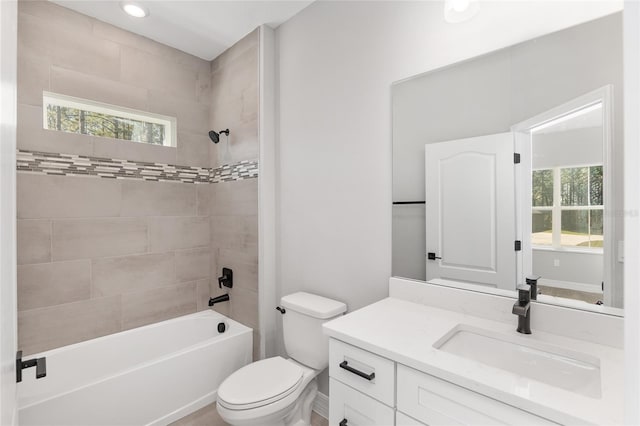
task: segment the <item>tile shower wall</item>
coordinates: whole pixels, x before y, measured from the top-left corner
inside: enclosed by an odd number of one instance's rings
[[[254,332],[254,359],[259,359],[258,282],[258,179],[247,179],[239,181],[225,179],[227,164],[241,162],[252,165],[257,163],[259,152],[258,128],[259,42],[260,32],[256,29],[218,57],[212,63],[212,95],[210,123],[212,128],[218,130],[229,128],[231,132],[228,142],[225,136],[221,136],[221,142],[211,148],[211,164],[220,171],[214,177],[215,184],[211,185],[210,221],[212,260],[212,295],[223,294],[228,289],[218,290],[216,277],[220,275],[222,267],[231,267],[234,272],[234,288],[229,290],[230,302],[217,305],[215,309],[253,328]]]
[[[18,175],[18,267],[19,345],[28,354],[73,343],[208,308],[208,296],[218,294],[216,278],[224,265],[234,269],[235,281],[231,302],[218,307],[234,318],[258,330],[257,226],[258,90],[258,30],[252,33],[211,63],[47,2],[19,2]],[[42,90],[178,117],[178,148],[172,148],[44,130],[42,126]],[[210,144],[207,133],[209,128],[232,128],[231,146]]]
[[[19,5],[18,78],[18,145],[22,166],[33,172],[18,172],[18,327],[20,347],[28,354],[112,333],[207,308],[211,276],[210,205],[211,201],[208,126],[211,95],[210,63],[48,2],[20,1]],[[178,117],[178,148],[156,146],[46,130],[42,129],[42,90]],[[72,163],[92,163],[117,159],[118,167],[130,167],[136,162],[145,162],[146,166],[134,170],[138,179],[118,179],[94,176],[79,176]],[[43,156],[33,152],[58,154],[63,165],[50,176],[42,165]],[[178,180],[153,182],[145,181],[145,168],[152,174],[157,172]],[[206,177],[191,180],[187,174],[204,170]]]

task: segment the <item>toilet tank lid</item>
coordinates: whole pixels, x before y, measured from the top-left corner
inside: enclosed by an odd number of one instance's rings
[[[298,292],[282,297],[281,301],[281,305],[287,309],[316,318],[323,319],[331,318],[339,315],[345,312],[347,308],[346,304],[335,300],[312,294],[304,292]]]

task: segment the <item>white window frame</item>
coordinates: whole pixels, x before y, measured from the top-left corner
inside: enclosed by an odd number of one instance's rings
[[[603,184],[604,202],[603,232],[604,236],[603,247],[603,279],[605,283],[613,283],[613,267],[615,260],[615,251],[613,246],[615,237],[613,217],[610,213],[614,210],[616,195],[613,189],[613,180],[611,176],[611,164],[613,156],[613,85],[607,85],[572,100],[512,126],[511,129],[515,135],[516,150],[521,153],[523,160],[517,173],[516,186],[516,195],[519,220],[517,224],[517,234],[522,240],[522,265],[523,277],[532,272],[531,219],[531,209],[526,209],[522,207],[531,201],[531,130],[542,125],[570,115],[591,105],[601,103],[602,107],[603,155]],[[613,294],[615,285],[605,285],[604,300],[605,305],[611,305],[611,301],[618,298]],[[536,247],[536,250],[552,250],[554,249]]]
[[[583,165],[557,166],[558,167],[539,169],[532,169],[532,171],[545,170],[551,170],[553,173],[553,206],[532,206],[531,211],[552,211],[552,243],[550,246],[546,245],[537,245],[532,243],[532,248],[545,250],[568,251],[603,253],[603,247],[562,246],[561,242],[562,218],[562,211],[600,210],[604,211],[604,205],[597,205],[563,206],[561,198],[561,172],[563,169],[580,168],[586,168],[604,166],[601,164],[587,164]]]
[[[165,139],[162,146],[173,147],[177,147],[177,118],[144,111],[109,104],[51,92],[43,91],[43,128],[50,130],[57,130],[48,128],[47,109],[47,105],[52,105],[65,107],[130,119],[163,125],[165,126]],[[140,144],[145,142],[128,141],[124,139],[117,139]]]

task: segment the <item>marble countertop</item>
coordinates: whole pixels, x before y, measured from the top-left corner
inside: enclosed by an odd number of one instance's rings
[[[624,385],[623,381],[624,353],[621,349],[534,330],[532,335],[523,335],[516,332],[516,318],[509,324],[394,298],[387,298],[324,324],[324,331],[329,336],[369,351],[537,415],[562,424],[622,424],[624,420]],[[529,341],[537,341],[595,357],[600,360],[601,382],[601,398],[592,398],[540,382],[436,349],[433,345],[459,323]]]

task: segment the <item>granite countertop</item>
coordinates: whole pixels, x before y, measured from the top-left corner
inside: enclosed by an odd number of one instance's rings
[[[394,298],[388,298],[324,324],[324,334],[453,383],[550,420],[563,424],[622,424],[624,420],[624,385],[623,381],[624,353],[621,349],[534,330],[532,335],[523,335],[515,332],[516,318],[511,324],[486,319]],[[499,333],[524,342],[539,342],[543,345],[551,345],[597,358],[600,362],[601,380],[601,398],[589,397],[521,376],[437,349],[433,345],[460,323],[495,333]]]

